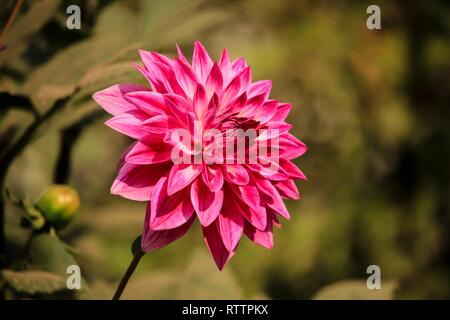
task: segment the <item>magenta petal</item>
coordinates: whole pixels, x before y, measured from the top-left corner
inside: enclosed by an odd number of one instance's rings
[[[203,46],[199,41],[196,41],[194,45],[194,50],[192,62],[192,68],[195,74],[199,75],[199,81],[204,85],[208,75],[213,65],[213,63],[207,52]]]
[[[272,121],[281,122],[285,121],[288,115],[292,108],[292,105],[287,103],[283,103],[281,104],[279,103],[277,108],[277,112],[275,114],[272,119]]]
[[[228,251],[234,251],[243,233],[244,221],[243,217],[238,211],[235,207],[235,203],[231,201],[224,203],[223,207],[218,219],[218,224],[221,237],[224,244]]]
[[[157,115],[152,117],[148,119],[143,122],[143,126],[145,126],[145,130],[151,133],[157,134],[163,136],[167,131],[169,127],[169,117],[164,114],[160,114],[162,115]]]
[[[263,94],[266,100],[268,98],[272,87],[272,81],[270,80],[261,80],[255,82],[251,84],[249,88],[248,93],[249,98],[251,98],[255,96]]]
[[[292,178],[304,180],[307,180],[307,178],[303,172],[289,160],[280,159],[280,165],[288,175]]]
[[[221,57],[219,61],[219,66],[221,70],[223,76],[224,84],[225,86],[229,84],[229,83],[232,79],[234,72],[233,74],[232,65],[230,59],[230,58],[226,49],[224,49],[222,53]]]
[[[249,223],[245,223],[244,232],[249,239],[254,242],[268,249],[272,249],[274,243],[273,238],[273,224],[272,219],[269,219],[267,223],[267,228],[263,231],[262,231],[254,227],[250,224]]]
[[[248,65],[245,60],[244,58],[238,58],[240,59],[236,59],[232,64],[232,69],[235,73],[239,73],[240,72],[246,68],[248,67]]]
[[[202,172],[202,176],[203,180],[212,192],[216,192],[222,188],[224,179],[223,180],[223,175],[220,169],[212,166],[206,166],[204,171]]]
[[[300,195],[293,179],[287,179],[289,180],[274,182],[274,185],[279,192],[281,196],[288,199],[297,200],[300,198]]]
[[[269,180],[261,179],[255,177],[255,182],[258,188],[262,191],[262,196],[263,194],[262,200],[266,202],[266,206],[267,205],[275,211],[286,219],[290,219],[289,213],[278,191],[272,184]]]
[[[126,94],[126,98],[134,104],[137,108],[151,116],[155,116],[156,115],[165,113],[166,108],[167,108],[165,103],[164,96],[160,93],[148,91],[137,91]]]
[[[139,139],[145,136],[148,133],[142,125],[142,122],[147,118],[145,114],[137,109],[121,113],[106,121],[105,124],[111,128],[123,134],[136,139]]]
[[[198,120],[203,121],[208,110],[208,102],[206,94],[204,87],[200,84],[198,84],[195,92],[193,101],[194,107],[195,112]],[[203,125],[204,127],[204,122]]]
[[[248,206],[254,208],[252,209],[256,209],[260,207],[260,200],[259,191],[255,185],[251,185],[250,184],[243,186],[239,186],[239,191],[242,199]]]
[[[125,99],[125,95],[131,92],[138,91],[148,91],[148,89],[144,86],[136,84],[120,84],[118,85],[114,85],[103,90],[96,92],[92,97],[99,105],[109,113],[115,115],[132,110],[137,109],[134,105]]]
[[[171,195],[175,193],[189,185],[201,172],[203,168],[203,165],[189,164],[175,164],[172,168],[169,175],[168,184],[168,194]]]
[[[235,209],[241,215],[250,223],[255,227],[261,230],[265,230],[267,223],[267,218],[266,209],[264,206],[260,205],[253,207],[246,204],[246,199],[245,201],[236,186],[231,186],[227,183],[227,191],[226,196],[230,197],[231,201],[235,203]]]
[[[159,179],[160,179],[161,175],[167,173],[170,167],[167,163],[152,165],[137,165],[128,163],[124,163],[120,169],[118,175],[111,188],[111,194],[119,195],[125,198],[138,201],[147,201],[151,199],[152,190]]]
[[[229,260],[234,254],[234,252],[228,250],[224,245],[217,226],[217,222],[206,227],[202,227],[203,234],[204,240],[219,270],[222,270]]]
[[[175,58],[175,75],[176,79],[186,95],[188,97],[192,99],[197,86],[197,78],[190,66],[177,58]]]
[[[286,134],[281,137],[280,138],[279,142],[280,146],[280,157],[288,160],[296,158],[304,154],[307,150],[307,146],[302,142],[290,134]]]
[[[247,171],[242,165],[236,164],[229,164],[223,167],[223,171],[225,179],[235,184],[240,185],[244,185],[248,184],[249,180],[249,175]]]
[[[251,76],[250,68],[246,68],[237,75],[235,77],[225,89],[222,95],[221,105],[226,106],[230,102],[234,100],[239,95],[246,91],[250,82]]]
[[[188,221],[178,227],[172,229],[164,230],[154,230],[150,228],[151,214],[151,206],[149,201],[147,207],[145,221],[144,225],[144,229],[141,241],[141,247],[142,251],[146,252],[150,252],[161,248],[166,246],[184,235],[188,231],[195,219],[194,215],[191,216]]]
[[[162,143],[160,144],[150,145],[138,141],[129,151],[125,157],[125,160],[130,163],[137,164],[150,164],[163,162],[171,160],[171,150],[170,146]]]
[[[217,217],[222,207],[223,201],[223,190],[219,190],[215,192],[211,192],[208,188],[204,183],[202,179],[196,179],[191,186],[191,190],[190,194],[192,203],[200,222],[202,226],[207,226],[213,222]]]
[[[190,219],[194,212],[194,211],[189,194],[189,190],[185,189],[172,195],[167,195],[167,177],[162,177],[154,187],[151,199],[151,215],[150,226],[152,230],[163,230],[176,228],[185,223]]]
[[[269,122],[273,118],[277,111],[277,106],[278,104],[276,100],[268,100],[263,103],[262,107],[257,110],[255,117],[255,119],[261,122],[261,123],[265,123]]]
[[[223,77],[220,68],[217,63],[214,63],[214,64],[211,70],[207,79],[205,87],[206,87],[207,96],[210,97],[215,93],[220,94],[222,90],[223,86]]]
[[[189,64],[189,62],[183,53],[181,49],[178,45],[177,43],[176,45],[178,56],[178,58],[182,61],[187,64]]]

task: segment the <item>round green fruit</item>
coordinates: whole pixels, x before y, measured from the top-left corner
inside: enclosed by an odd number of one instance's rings
[[[35,206],[42,214],[47,222],[51,225],[57,228],[61,228],[67,225],[78,211],[80,203],[78,193],[71,187],[64,185],[53,185],[45,190],[45,191],[35,205]]]

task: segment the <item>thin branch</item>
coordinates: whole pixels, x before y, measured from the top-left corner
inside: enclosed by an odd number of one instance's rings
[[[3,40],[12,24],[17,14],[20,10],[20,9],[23,4],[24,0],[17,0],[9,18],[8,19],[0,35],[0,42]]]

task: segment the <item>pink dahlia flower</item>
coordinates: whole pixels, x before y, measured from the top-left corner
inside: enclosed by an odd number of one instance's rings
[[[289,133],[291,126],[285,122],[292,105],[268,98],[272,81],[266,80],[252,82],[250,69],[244,59],[238,59],[232,62],[225,49],[219,61],[214,62],[200,43],[196,41],[191,65],[178,48],[178,57],[171,59],[161,54],[140,50],[140,56],[145,66],[135,66],[149,82],[150,88],[135,84],[119,84],[95,93],[93,99],[114,117],[105,123],[115,130],[136,140],[126,151],[121,161],[118,175],[111,188],[111,192],[129,199],[148,202],[141,245],[143,251],[147,252],[166,246],[186,233],[197,217],[201,224],[204,240],[218,268],[222,269],[233,255],[243,234],[256,243],[270,249],[273,245],[273,226],[280,226],[278,217],[291,218],[282,199],[299,199],[299,194],[293,179],[306,179],[305,175],[290,161],[306,152],[306,145]]]

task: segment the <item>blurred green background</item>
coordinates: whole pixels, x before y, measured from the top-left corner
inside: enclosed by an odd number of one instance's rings
[[[146,204],[122,199],[108,194],[121,153],[130,141],[102,124],[107,117],[89,97],[92,92],[118,82],[146,82],[129,63],[138,60],[137,48],[173,55],[177,42],[188,55],[192,53],[194,40],[201,40],[214,59],[218,59],[223,48],[227,48],[232,58],[245,57],[252,68],[253,80],[273,79],[272,98],[292,103],[294,107],[288,119],[294,125],[293,133],[309,146],[308,153],[295,161],[310,179],[299,184],[302,200],[288,203],[292,219],[275,232],[275,248],[269,251],[242,239],[237,253],[222,273],[217,270],[204,244],[197,221],[187,236],[167,247],[144,257],[124,294],[124,298],[144,299],[209,298],[295,298],[308,299],[322,295],[340,298],[450,298],[449,238],[450,212],[449,166],[450,152],[449,108],[450,64],[450,7],[445,1],[262,1],[130,1],[70,1],[26,1],[3,42],[9,47],[0,53],[0,91],[22,94],[30,97],[39,110],[44,111],[56,99],[71,95],[80,88],[64,111],[56,116],[14,163],[5,183],[15,194],[26,194],[35,199],[44,187],[52,183],[61,143],[60,130],[78,124],[79,132],[72,151],[69,183],[80,192],[82,208],[77,218],[60,236],[78,251],[76,257],[89,288],[79,293],[78,298],[109,299],[131,259],[130,244],[142,229]],[[1,109],[0,114],[0,133],[5,143],[33,119],[27,111]],[[27,232],[20,228],[18,210],[6,204],[6,229],[9,254],[13,256],[26,240]],[[381,266],[382,293],[365,290],[366,267],[373,264]],[[66,7],[77,3],[82,9],[82,30],[67,30]],[[366,7],[377,3],[381,8],[382,30],[368,30]],[[0,26],[4,25],[16,1],[2,0],[0,11]]]

